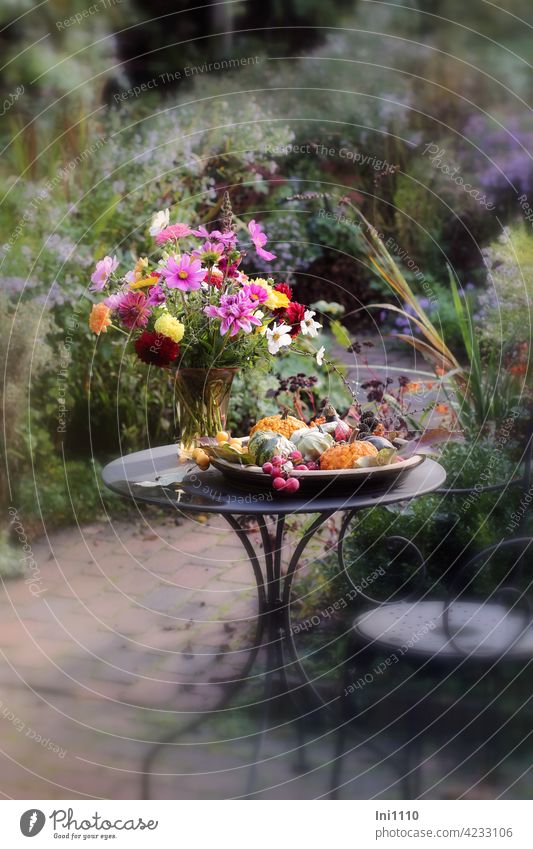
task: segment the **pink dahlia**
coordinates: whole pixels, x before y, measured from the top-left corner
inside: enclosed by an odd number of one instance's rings
[[[119,264],[116,257],[105,256],[103,259],[97,262],[95,269],[91,277],[92,285],[90,288],[94,291],[99,291],[103,289],[112,273],[115,271]]]
[[[156,244],[161,245],[165,244],[168,241],[175,240],[191,235],[193,231],[185,223],[176,223],[165,228],[158,233],[155,238]]]
[[[257,253],[261,258],[267,261],[270,261],[276,258],[276,255],[263,249],[268,239],[267,235],[263,231],[261,225],[257,224],[255,220],[251,220],[248,225],[248,229]]]
[[[146,326],[148,322],[151,312],[151,307],[144,292],[138,290],[127,292],[122,296],[118,305],[118,312],[121,320],[125,327],[132,329]]]
[[[224,335],[229,331],[229,336],[234,336],[241,330],[246,333],[250,333],[254,326],[261,326],[261,321],[252,314],[256,308],[257,304],[252,303],[246,295],[241,291],[234,295],[222,295],[219,306],[208,306],[204,308],[204,313],[210,317],[221,319],[220,334]]]
[[[168,288],[176,288],[182,291],[188,291],[200,289],[201,282],[205,279],[207,273],[206,269],[202,268],[200,260],[194,259],[190,256],[185,254],[178,259],[171,257],[168,260],[166,267],[162,268],[161,273],[165,280]]]

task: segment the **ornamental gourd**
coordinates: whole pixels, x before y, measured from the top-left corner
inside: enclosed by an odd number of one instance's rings
[[[252,434],[248,443],[248,452],[256,465],[262,466],[265,462],[270,461],[273,456],[278,455],[288,456],[291,452],[296,450],[295,445],[284,436],[272,431],[263,431],[259,430]]]
[[[349,469],[356,467],[356,462],[360,457],[367,456],[377,456],[378,452],[376,448],[368,442],[364,441],[354,441],[354,442],[343,444],[337,444],[327,450],[320,458],[320,470],[326,470]]]
[[[292,434],[291,439],[305,461],[316,460],[330,447],[332,446],[334,441],[332,436],[323,432],[318,428],[302,428]]]
[[[293,416],[289,415],[287,409],[282,413],[266,417],[257,422],[252,428],[250,432],[250,437],[259,431],[272,431],[282,435],[287,438],[291,438],[292,433],[302,428],[308,427],[303,421],[298,419]]]

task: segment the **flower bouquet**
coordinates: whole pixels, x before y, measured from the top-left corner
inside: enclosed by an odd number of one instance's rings
[[[132,268],[121,274],[117,257],[106,256],[98,262],[91,278],[91,291],[106,293],[104,299],[93,305],[89,320],[90,329],[98,335],[112,327],[130,336],[136,356],[142,363],[167,370],[173,375],[178,408],[181,447],[189,451],[195,447],[200,437],[213,437],[224,428],[231,383],[237,371],[263,364],[297,342],[299,336],[308,336],[307,344],[299,349],[322,365],[324,348],[315,349],[310,341],[321,329],[314,312],[293,299],[290,287],[285,283],[246,274],[240,266],[247,253],[239,241],[227,192],[223,204],[222,229],[193,228],[183,223],[170,223],[169,209],[155,213],[149,232],[155,241],[155,257],[140,257]],[[267,236],[256,221],[251,220],[243,230],[258,256],[269,263],[276,255],[266,249]]]

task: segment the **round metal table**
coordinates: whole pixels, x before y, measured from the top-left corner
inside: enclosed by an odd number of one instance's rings
[[[442,487],[446,478],[445,470],[436,462],[428,459],[398,480],[378,489],[363,488],[360,492],[331,494],[331,490],[303,497],[296,495],[284,496],[272,491],[245,491],[229,484],[222,473],[212,468],[202,473],[193,462],[178,462],[176,445],[169,445],[126,455],[106,465],[102,474],[105,485],[114,492],[126,498],[188,513],[213,513],[222,515],[236,534],[244,548],[252,567],[257,587],[259,609],[255,640],[239,680],[244,680],[253,664],[267,631],[267,674],[265,678],[265,703],[291,692],[287,679],[284,646],[288,647],[293,660],[300,671],[305,683],[309,683],[295,649],[290,620],[291,587],[294,575],[303,552],[317,530],[336,512],[344,512],[338,542],[339,563],[344,569],[343,550],[344,538],[352,517],[362,510],[414,499]],[[283,540],[286,517],[295,514],[318,514],[305,529],[292,554],[284,573],[282,569]],[[239,516],[254,517],[259,528],[261,544],[256,550],[248,533],[237,520]],[[149,766],[162,745],[169,743],[178,734],[172,733],[158,743],[145,760],[143,796],[148,797]],[[278,674],[282,681],[273,697],[271,672]],[[228,703],[235,692],[230,688],[223,702]]]
[[[375,490],[363,489],[360,493],[318,494],[304,497],[280,495],[273,491],[246,492],[229,484],[220,472],[212,468],[202,473],[193,462],[180,463],[177,458],[176,445],[170,445],[130,454],[117,459],[105,466],[102,476],[105,484],[113,492],[138,502],[146,502],[179,511],[220,514],[228,522],[242,543],[252,566],[257,585],[260,619],[265,625],[272,618],[289,630],[288,613],[292,580],[299,561],[307,545],[316,531],[330,516],[339,511],[345,512],[342,537],[352,516],[360,510],[410,500],[438,489],[445,482],[446,472],[438,463],[429,459],[386,488]],[[281,567],[285,517],[299,513],[318,514],[314,521],[307,527],[293,553],[284,576]],[[261,536],[262,552],[256,551],[249,537],[236,518],[244,515],[256,518]],[[179,478],[166,486],[158,485],[157,480],[171,474]],[[266,517],[275,517],[274,533],[270,533]],[[145,485],[152,480],[155,486]]]

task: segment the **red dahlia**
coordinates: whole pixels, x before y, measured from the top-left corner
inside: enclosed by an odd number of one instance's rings
[[[291,301],[293,296],[292,289],[286,283],[282,282],[274,286],[275,291],[285,294]]]
[[[293,337],[297,336],[301,329],[300,324],[304,318],[306,307],[303,305],[296,302],[291,302],[285,310],[285,320],[287,324],[291,325],[291,336]]]
[[[168,365],[176,359],[180,350],[180,345],[168,337],[156,332],[148,331],[143,331],[135,342],[135,349],[138,356],[141,361],[148,364],[163,367]]]

